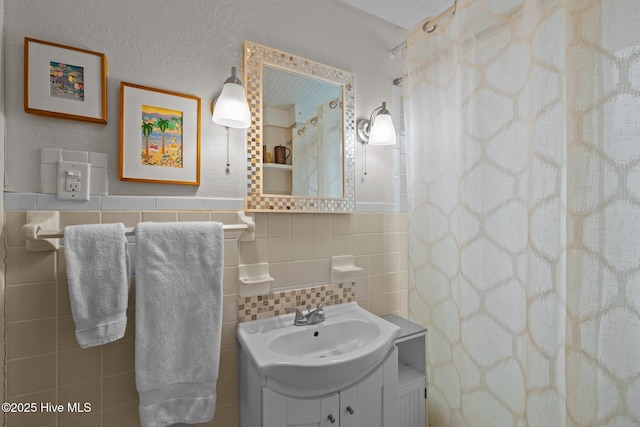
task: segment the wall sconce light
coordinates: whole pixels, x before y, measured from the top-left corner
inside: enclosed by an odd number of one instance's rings
[[[229,128],[247,129],[251,124],[251,119],[250,112],[245,93],[241,80],[236,75],[236,67],[232,67],[231,75],[225,82],[220,96],[212,102],[212,121],[227,128],[227,168],[230,164]]]
[[[230,128],[247,128],[251,125],[250,112],[245,93],[241,80],[236,75],[236,67],[232,67],[232,75],[226,80],[220,95],[215,102],[213,110],[212,121],[223,126]]]
[[[387,146],[397,145],[397,138],[395,129],[390,112],[386,109],[386,102],[382,102],[382,105],[373,110],[369,119],[361,119],[356,122],[356,132],[357,140],[364,145],[365,149],[364,166],[364,175],[367,175],[366,166],[366,145]]]

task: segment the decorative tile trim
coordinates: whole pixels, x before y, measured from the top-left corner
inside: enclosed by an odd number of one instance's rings
[[[303,308],[309,305],[314,306],[322,301],[326,301],[328,305],[341,304],[355,301],[356,297],[355,290],[350,285],[338,284],[328,284],[320,286],[283,291],[262,295],[246,297],[240,297],[238,300],[238,322],[244,322],[269,318],[285,314],[286,307],[298,307]]]

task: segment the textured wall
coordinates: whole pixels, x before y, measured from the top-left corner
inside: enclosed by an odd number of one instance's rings
[[[230,134],[232,165],[230,172],[226,174],[226,130],[210,121],[209,103],[219,92],[233,65],[240,66],[242,39],[248,39],[355,73],[358,116],[368,116],[377,103],[391,97],[391,80],[401,74],[401,61],[389,58],[387,50],[403,40],[403,31],[385,22],[356,12],[331,1],[298,0],[294,2],[283,0],[193,0],[182,2],[165,0],[59,1],[54,4],[45,0],[5,0],[6,145],[6,191],[40,192],[39,155],[42,147],[98,152],[109,154],[109,194],[226,197],[244,197],[244,133],[233,129]],[[121,182],[118,178],[119,112],[119,87],[121,80],[198,96],[202,98],[202,184],[199,188],[165,185]],[[47,118],[23,112],[23,40],[25,36],[106,53],[108,61],[108,125]],[[392,200],[391,187],[392,171],[383,169],[378,173],[359,183],[360,202],[388,202]],[[370,149],[368,154],[372,160],[386,152]]]

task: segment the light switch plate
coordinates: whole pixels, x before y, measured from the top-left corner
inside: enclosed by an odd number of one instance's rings
[[[58,161],[57,180],[57,200],[89,201],[90,179],[90,163],[62,161]]]

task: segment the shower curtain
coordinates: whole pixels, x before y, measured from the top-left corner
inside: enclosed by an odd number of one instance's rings
[[[458,0],[457,14],[430,34],[419,28],[408,35],[404,58],[404,89],[406,118],[410,242],[409,256],[410,318],[428,327],[429,411],[430,427],[451,426],[550,426],[640,426],[640,0]]]

